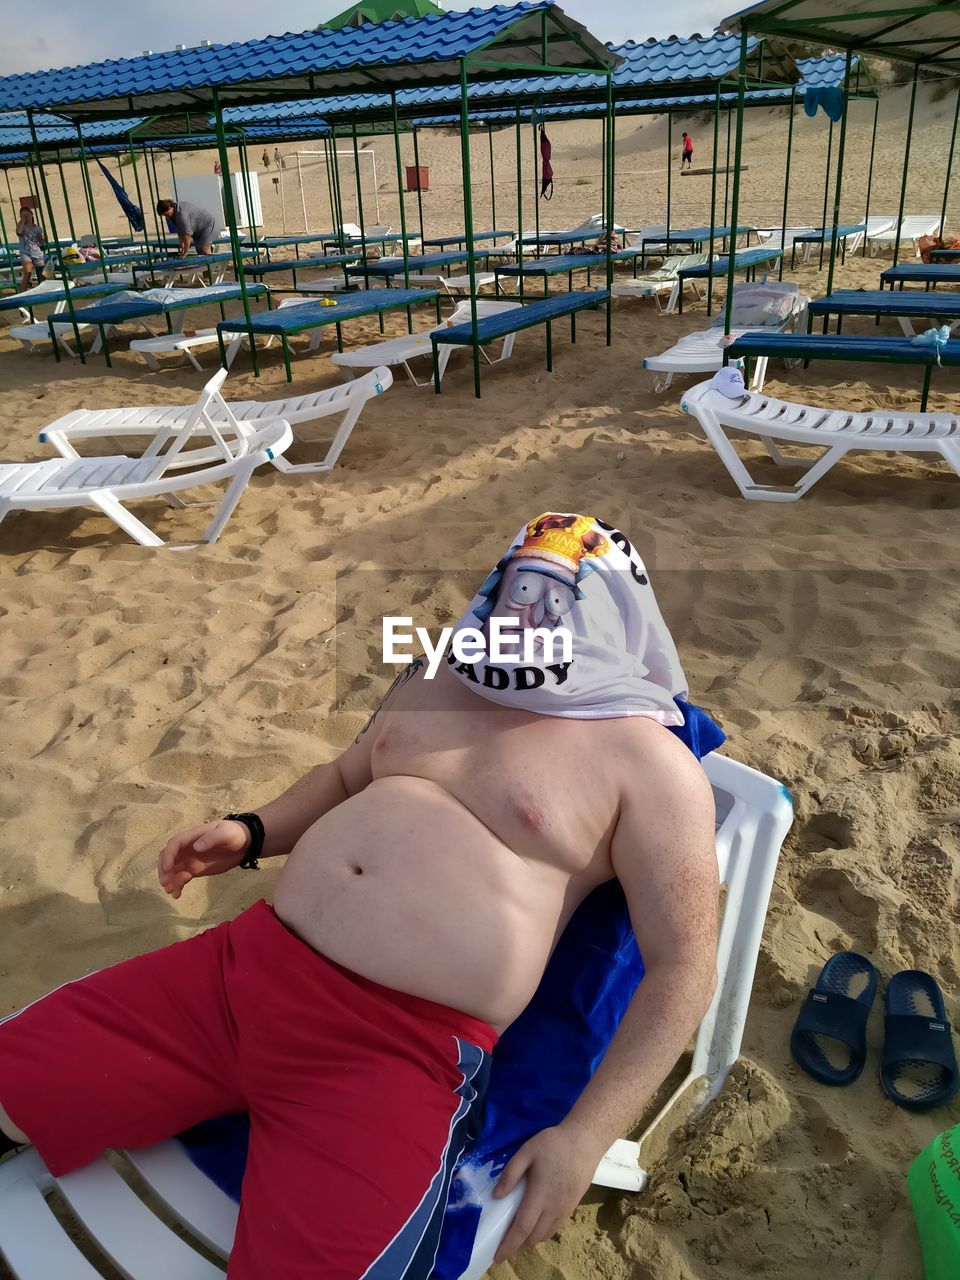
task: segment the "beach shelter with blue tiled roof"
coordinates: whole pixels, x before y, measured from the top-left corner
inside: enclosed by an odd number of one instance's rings
[[[476,395],[480,386],[480,347],[477,339],[476,284],[470,171],[469,100],[475,86],[497,78],[541,75],[591,73],[606,79],[609,117],[613,107],[611,76],[620,59],[550,0],[525,0],[521,3],[334,30],[312,31],[226,45],[216,45],[0,78],[0,111],[26,110],[36,147],[35,113],[50,110],[76,123],[139,113],[157,117],[209,110],[213,112],[234,261],[252,348],[251,316],[231,190],[223,111],[226,106],[375,90],[390,93],[399,179],[400,160],[396,92],[409,87],[459,85],[463,173],[464,217],[471,291],[472,350]],[[409,278],[405,215],[400,201],[405,284]],[[605,222],[613,225],[612,182],[608,180]],[[613,339],[608,290],[607,305],[607,343]],[[604,158],[608,179],[612,168],[612,147],[608,146]],[[612,254],[606,253],[606,283],[612,282]],[[49,221],[56,235],[49,192],[45,191]],[[254,348],[254,371],[259,372]]]
[[[832,292],[837,246],[847,115],[847,88],[855,54],[870,54],[912,65],[913,73],[893,264],[898,260],[906,194],[911,138],[920,71],[954,77],[960,76],[960,0],[842,0],[760,0],[756,4],[730,15],[719,24],[720,31],[740,37],[741,54],[738,75],[738,98],[735,163],[738,169],[742,152],[744,98],[747,90],[747,64],[750,42],[760,36],[771,38],[786,48],[797,42],[841,51],[845,61],[844,94],[840,124],[827,293]],[[960,90],[958,86],[953,130],[949,150],[940,227],[945,221],[960,109]],[[727,328],[731,323],[733,270],[730,266],[726,312]],[[732,219],[736,219],[739,200],[739,184],[735,176]]]

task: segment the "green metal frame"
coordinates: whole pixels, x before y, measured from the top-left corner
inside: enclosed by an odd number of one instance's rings
[[[481,394],[480,375],[480,347],[477,330],[477,294],[472,197],[471,158],[469,128],[467,59],[460,59],[460,106],[461,110],[460,127],[463,194],[464,230],[466,239],[467,269],[470,280],[471,350],[474,379],[474,395],[479,399]],[[434,359],[435,393],[440,391],[438,362]],[[522,193],[518,168],[518,198],[522,203]],[[518,164],[519,160],[519,111],[517,117],[518,141]]]
[[[820,227],[825,230],[829,198],[833,141],[834,121],[830,118],[828,133],[828,143],[824,175],[824,199]],[[823,270],[824,238],[821,237],[819,252],[818,270]]]
[[[746,89],[746,73],[748,46],[748,33],[743,29],[740,41],[740,62],[737,80],[737,111],[735,141],[734,171],[730,223],[731,228],[735,228],[739,222],[740,174],[743,145],[744,102]],[[733,291],[735,279],[735,252],[730,252],[728,256],[726,297],[725,302],[725,332],[729,333],[732,327]]]
[[[941,214],[941,227],[940,231],[941,237],[945,234],[949,191],[953,165],[958,128],[960,121],[960,84],[958,84],[957,98],[950,145]]]
[[[852,50],[848,49],[846,54],[843,95],[843,103],[838,144],[836,178],[835,183],[834,202],[827,287],[827,295],[832,292],[838,246],[837,229],[839,225],[843,170],[848,116],[848,104],[847,88],[850,79],[852,58]],[[821,253],[824,243],[821,239]]]
[[[914,114],[920,67],[918,63],[914,69],[907,125],[900,199],[898,214],[898,220],[893,257],[893,266],[898,264],[902,222],[904,213],[908,176]]]
[[[235,273],[241,292],[241,300],[250,345],[254,376],[260,377],[259,363],[254,334],[251,324],[252,317],[237,226],[230,171],[228,151],[219,94],[216,88],[213,92],[215,126],[223,187],[225,209],[227,214],[231,248]]]
[[[64,287],[67,309],[77,345],[77,353],[81,363],[86,364],[79,327],[69,285],[70,281],[69,273],[63,257],[53,206],[45,174],[41,163],[39,171],[47,214],[47,224],[52,235],[55,253]],[[27,116],[35,155],[38,161],[40,156],[39,141],[32,109],[28,109]],[[60,360],[59,343],[54,339],[53,347],[56,360]]]
[[[871,140],[870,158],[869,163],[864,223],[868,226],[872,187],[872,181],[874,168],[875,152],[878,122],[879,100],[874,102],[874,115]],[[864,232],[861,256],[865,258],[868,250],[868,233]]]
[[[782,281],[784,265],[786,229],[788,224],[788,208],[792,153],[792,146],[796,101],[796,89],[794,88],[791,97],[789,116],[787,146],[784,182],[784,194],[782,214],[782,238],[781,247],[784,251],[778,262],[778,280]]]

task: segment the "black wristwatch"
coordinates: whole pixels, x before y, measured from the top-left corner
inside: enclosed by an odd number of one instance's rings
[[[225,815],[224,819],[239,822],[246,827],[250,835],[250,845],[242,860],[238,865],[240,869],[259,869],[259,858],[262,854],[265,837],[265,832],[263,824],[259,816],[254,813],[233,813]]]

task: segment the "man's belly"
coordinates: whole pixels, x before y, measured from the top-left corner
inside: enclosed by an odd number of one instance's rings
[[[518,1015],[534,993],[560,928],[572,909],[568,902],[569,875],[516,855],[458,801],[433,782],[414,777],[394,776],[380,779],[309,827],[290,855],[275,887],[274,904],[279,919],[305,942],[334,961],[373,981],[481,1017],[500,1030]]]

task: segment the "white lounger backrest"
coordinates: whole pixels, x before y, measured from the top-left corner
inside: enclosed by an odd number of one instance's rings
[[[212,462],[233,462],[246,455],[256,430],[237,418],[219,391],[229,371],[220,368],[204,386],[195,404],[180,424],[166,431],[158,431],[142,457],[157,457],[157,466],[149,479],[154,479],[168,471],[186,467],[194,467]],[[213,441],[213,447],[185,448],[189,441],[208,435]],[[233,436],[233,441],[228,443],[228,436]]]

